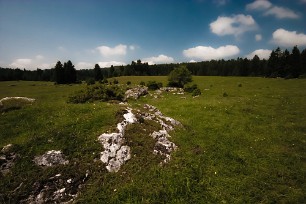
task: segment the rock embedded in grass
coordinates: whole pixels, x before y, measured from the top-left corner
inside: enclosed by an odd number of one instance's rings
[[[138,86],[140,87],[137,87],[130,89],[125,92],[125,99],[130,99],[128,98],[137,99],[141,96],[147,95],[148,93],[148,87],[142,86]]]
[[[132,113],[132,109],[128,108],[126,113],[124,115],[123,113],[124,120],[121,122],[117,124],[118,134],[117,132],[113,133],[104,133],[100,135],[98,139],[102,144],[104,148],[104,150],[101,154],[100,160],[104,163],[106,164],[106,169],[110,172],[117,172],[121,169],[120,168],[125,162],[131,158],[130,147],[122,144],[126,143],[125,142],[124,136],[125,130],[127,125],[130,124],[137,122],[136,116]]]
[[[13,145],[11,144],[7,144],[9,145],[4,146],[1,151],[0,154],[0,172],[4,175],[8,174],[9,173],[11,168],[14,166],[15,162],[18,157],[19,156],[15,153],[11,151]]]
[[[51,150],[49,151],[48,151],[44,154],[40,156],[36,156],[33,161],[34,161],[36,165],[41,166],[48,166],[48,167],[61,164],[61,165],[65,165],[69,163],[69,161],[67,160],[65,160],[65,156],[61,151]]]

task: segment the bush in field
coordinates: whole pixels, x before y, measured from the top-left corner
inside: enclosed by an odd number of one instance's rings
[[[113,82],[113,84],[119,84],[119,81],[116,79],[114,79]]]
[[[124,97],[124,93],[122,89],[121,90],[118,86],[112,85],[114,86],[109,86],[101,84],[97,84],[99,85],[92,85],[88,86],[83,90],[77,92],[69,97],[68,100],[69,103],[81,103],[97,101],[102,101],[117,100],[122,101]]]
[[[144,86],[145,86],[145,82],[141,81],[139,85]]]
[[[148,81],[147,84],[148,89],[151,90],[156,90],[162,87],[163,86],[162,83],[154,81]]]
[[[92,78],[90,78],[86,80],[86,84],[88,85],[92,85],[95,84],[95,80]]]
[[[201,90],[198,88],[194,89],[192,92],[192,96],[196,96],[201,95]]]
[[[195,90],[199,88],[198,87],[197,84],[193,84],[193,85],[186,84],[184,87],[184,91],[190,93],[191,93]]]
[[[183,88],[185,84],[186,84],[192,81],[192,79],[191,72],[185,67],[187,66],[181,66],[176,68],[172,71],[171,71],[168,77],[168,82],[169,80],[168,86],[177,87]]]
[[[127,85],[131,85],[131,81],[127,81],[126,85],[127,83]]]

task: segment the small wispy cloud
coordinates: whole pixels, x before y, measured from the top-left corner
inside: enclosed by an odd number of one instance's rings
[[[262,39],[262,35],[260,34],[256,34],[255,37],[256,42],[257,41],[261,41]]]
[[[120,44],[114,47],[102,46],[100,46],[96,48],[100,53],[103,57],[107,57],[120,56],[125,56],[127,53],[127,47],[129,46],[122,44]]]
[[[252,10],[263,11],[263,15],[266,16],[273,16],[279,19],[296,19],[300,18],[299,14],[288,8],[278,6],[274,5],[270,2],[267,0],[257,0],[252,3],[246,5],[246,10]]]

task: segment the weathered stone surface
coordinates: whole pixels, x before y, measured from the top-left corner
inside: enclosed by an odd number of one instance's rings
[[[183,94],[184,94],[184,89],[175,87],[161,87],[160,90],[163,91],[168,92],[172,92],[174,94],[180,94],[178,95]]]
[[[12,144],[9,144],[5,146],[1,149],[0,156],[0,172],[4,175],[5,175],[10,172],[10,169],[14,166],[16,159],[17,161],[18,156],[17,154],[11,151],[13,146]]]
[[[151,137],[156,140],[156,141],[153,152],[155,154],[159,154],[165,157],[166,158],[162,161],[165,163],[169,162],[171,158],[171,152],[177,149],[177,146],[172,142],[168,139],[168,138],[172,137],[168,134],[168,131],[174,130],[175,125],[176,126],[181,126],[181,123],[170,117],[164,116],[161,112],[160,110],[153,106],[145,103],[144,108],[148,111],[144,113],[140,113],[144,119],[148,120],[152,120],[160,124],[161,125],[161,129],[150,134]]]
[[[125,98],[128,99],[130,98],[137,99],[141,96],[143,96],[147,94],[148,94],[148,87],[142,86],[138,86],[140,87],[137,87],[130,89],[125,92]]]
[[[33,161],[39,166],[51,166],[55,165],[62,164],[64,165],[69,163],[69,161],[67,160],[65,160],[65,156],[64,155],[61,151],[51,150],[40,156],[35,157]]]
[[[42,181],[38,181],[33,184],[33,189],[31,193],[27,199],[19,201],[23,204],[33,204],[56,203],[72,203],[78,195],[78,191],[89,177],[89,171],[86,171],[86,173],[84,176],[73,178],[64,178],[61,174],[57,174],[49,179]]]
[[[5,153],[4,154],[9,152],[13,146],[12,144],[7,144],[9,145],[6,145],[2,148],[1,153]]]
[[[101,154],[100,160],[104,163],[106,164],[106,169],[110,172],[117,172],[121,169],[120,168],[125,162],[131,158],[130,147],[125,145],[123,145],[125,141],[124,138],[125,130],[127,125],[130,124],[137,122],[137,120],[131,109],[127,108],[127,113],[123,114],[124,120],[121,122],[117,124],[118,134],[117,132],[113,133],[104,133],[100,135],[98,139],[102,144],[104,148],[104,150]]]

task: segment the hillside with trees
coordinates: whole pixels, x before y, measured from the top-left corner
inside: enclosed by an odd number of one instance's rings
[[[70,60],[63,65],[59,60],[53,69],[47,69],[43,70],[37,67],[37,70],[31,71],[23,69],[0,68],[0,81],[18,80],[37,81],[53,81],[59,84],[71,83],[91,79],[98,81],[106,78],[122,76],[167,76],[175,68],[181,65],[186,66],[192,75],[201,76],[252,76],[269,77],[273,78],[277,77],[288,78],[296,78],[306,74],[306,48],[301,52],[295,45],[290,53],[287,49],[281,50],[279,47],[272,51],[268,60],[261,59],[256,55],[251,59],[237,57],[237,59],[223,60],[225,59],[198,62],[192,63],[182,63],[178,64],[174,63],[170,64],[160,64],[150,65],[147,63],[142,63],[141,60],[133,61],[129,64],[125,66],[112,66],[109,68],[102,68],[97,64],[91,69],[75,70],[74,66]]]

